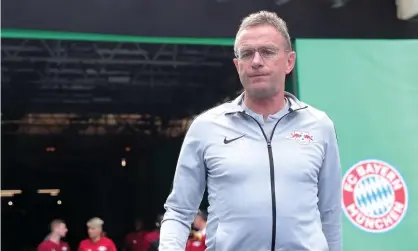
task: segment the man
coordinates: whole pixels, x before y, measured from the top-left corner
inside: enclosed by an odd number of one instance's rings
[[[191,235],[187,243],[186,247],[186,251],[205,251],[206,249],[205,241],[206,239],[206,225],[207,217],[205,213],[199,210],[198,213],[195,218],[193,224],[193,228],[197,230],[192,230]]]
[[[50,226],[51,232],[43,242],[38,246],[37,251],[69,251],[70,249],[69,245],[65,242],[61,240],[61,239],[65,237],[68,230],[64,221],[60,219],[56,219],[51,222]]]
[[[151,251],[158,251],[158,248],[160,236],[160,230],[161,222],[163,217],[162,215],[158,215],[155,223],[155,227],[153,231],[148,232],[144,237],[144,250]]]
[[[108,238],[103,236],[103,227],[104,221],[99,218],[96,217],[91,219],[87,222],[88,232],[89,238],[82,241],[81,242],[79,246],[78,251],[115,251],[117,250],[115,245],[113,241],[112,240]]]
[[[295,65],[296,55],[292,49],[286,23],[274,13],[262,11],[250,15],[243,20],[237,33],[234,48],[237,57],[233,60],[245,92],[232,102],[221,105],[202,114],[193,121],[184,139],[175,174],[172,191],[165,204],[166,212],[162,224],[160,240],[160,251],[183,251],[189,232],[189,227],[200,203],[207,184],[209,205],[206,235],[207,251],[341,251],[341,170],[336,136],[333,123],[325,113],[301,102],[294,96],[285,92],[285,76],[291,72]]]
[[[135,231],[134,231],[130,233],[125,237],[125,241],[124,245],[125,247],[125,251],[144,251],[144,238],[146,233],[143,229],[143,223],[142,219],[136,219],[135,222]]]

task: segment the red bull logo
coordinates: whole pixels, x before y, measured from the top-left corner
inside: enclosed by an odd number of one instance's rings
[[[292,139],[299,143],[300,144],[306,145],[312,142],[316,142],[315,141],[313,137],[310,133],[302,131],[295,130],[286,138],[291,139]]]

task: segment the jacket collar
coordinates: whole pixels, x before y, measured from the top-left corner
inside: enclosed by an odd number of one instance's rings
[[[242,104],[245,95],[245,91],[238,96],[238,97],[226,104],[226,111],[225,115],[232,115],[240,112],[244,112],[244,110]],[[289,112],[292,112],[301,109],[307,108],[307,106],[300,102],[293,94],[286,92],[285,91],[285,96],[289,101]]]

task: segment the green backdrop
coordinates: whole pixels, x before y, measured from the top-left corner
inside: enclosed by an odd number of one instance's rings
[[[339,142],[342,166],[344,174],[357,162],[372,159],[386,162],[386,171],[399,172],[406,184],[407,189],[401,189],[403,193],[408,195],[404,216],[395,227],[387,231],[369,231],[352,223],[348,214],[343,214],[343,241],[344,251],[418,251],[418,157],[418,40],[327,40],[303,39],[296,41],[298,90],[301,100],[326,112],[335,123]],[[353,196],[358,208],[373,214],[371,210],[386,203],[393,206],[393,200],[397,200],[403,195],[390,188],[390,176],[373,175],[371,170],[369,178],[352,182],[358,191]],[[394,208],[383,207],[389,214]],[[398,178],[398,185],[402,184],[401,177],[391,175]],[[385,185],[386,189],[379,189],[380,185]],[[383,212],[374,212],[377,220],[378,214]],[[374,166],[370,165],[363,170]]]

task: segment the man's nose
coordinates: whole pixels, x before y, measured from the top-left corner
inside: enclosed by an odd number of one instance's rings
[[[252,63],[252,67],[257,68],[261,67],[263,64],[263,59],[259,53],[260,52],[256,51],[253,58]]]

